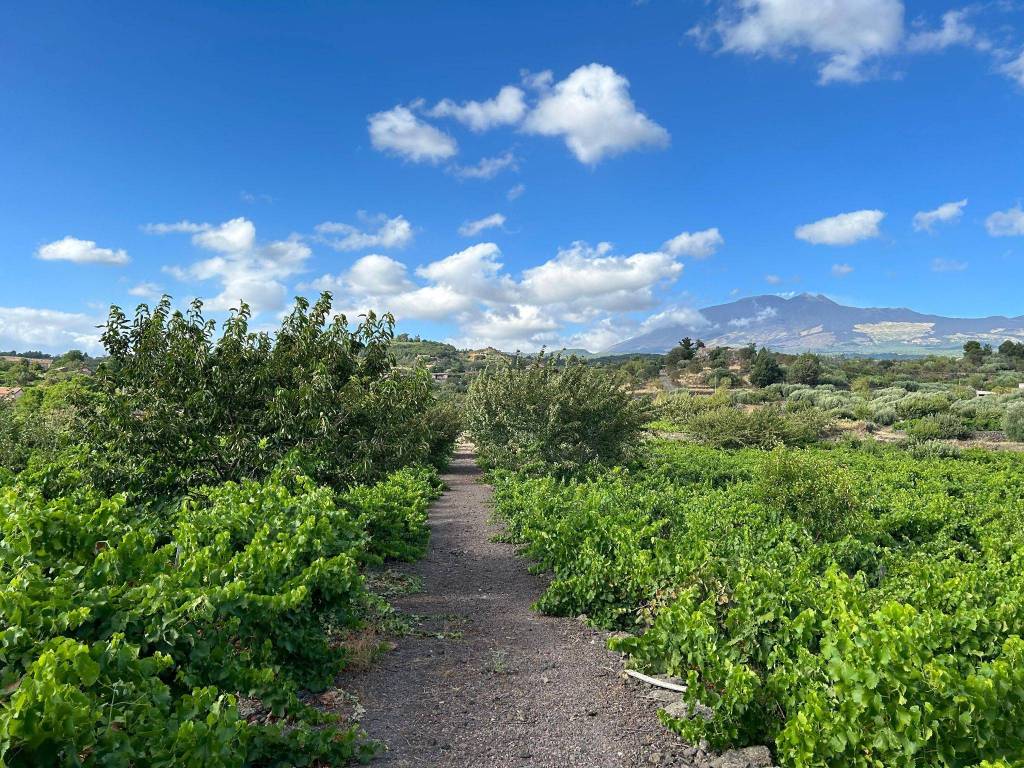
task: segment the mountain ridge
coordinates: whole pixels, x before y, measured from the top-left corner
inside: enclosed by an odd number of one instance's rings
[[[921,354],[951,352],[960,349],[964,342],[972,339],[996,345],[1007,339],[1024,342],[1024,315],[1013,317],[998,315],[974,318],[961,318],[922,313],[906,307],[853,307],[841,304],[822,294],[803,293],[789,298],[772,294],[753,296],[699,310],[701,320],[693,323],[665,325],[608,347],[602,354],[617,354],[647,352],[663,353],[674,347],[683,336],[699,337],[712,346],[740,346],[753,343],[778,351],[865,354]]]

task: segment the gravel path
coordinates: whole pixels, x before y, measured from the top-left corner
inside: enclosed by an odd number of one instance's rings
[[[374,765],[394,766],[585,767],[660,765],[707,765],[707,758],[681,742],[657,721],[654,688],[621,677],[621,657],[605,650],[604,637],[576,620],[542,616],[529,607],[542,594],[543,580],[528,573],[528,565],[510,545],[492,541],[501,528],[491,521],[490,488],[483,484],[471,453],[458,452],[445,479],[450,489],[430,510],[431,541],[426,558],[401,570],[423,578],[423,592],[394,600],[397,611],[418,616],[425,631],[395,640],[398,647],[377,659],[368,671],[344,679],[343,686],[357,695],[365,711],[362,721],[369,735],[388,744],[388,751]]]

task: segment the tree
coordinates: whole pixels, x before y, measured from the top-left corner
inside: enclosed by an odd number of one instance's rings
[[[755,387],[762,388],[771,384],[780,382],[784,380],[784,374],[774,355],[763,346],[755,358],[751,367],[750,380]]]
[[[688,361],[693,359],[698,348],[690,337],[687,336],[682,339],[676,347],[671,350],[666,354],[665,361],[666,365],[673,365],[684,361]]]
[[[992,353],[991,346],[986,344],[983,348],[980,342],[974,340],[966,342],[963,346],[964,356],[964,360],[975,366],[980,365],[984,358]]]
[[[789,368],[789,379],[791,382],[815,386],[818,382],[821,376],[822,368],[820,360],[818,356],[810,352],[799,355]]]
[[[1004,356],[1014,358],[1024,358],[1024,342],[1018,343],[1008,339],[1001,343],[997,351]]]

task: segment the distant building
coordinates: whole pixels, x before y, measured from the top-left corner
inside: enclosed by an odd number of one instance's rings
[[[18,400],[24,393],[22,387],[0,387],[0,400]]]
[[[976,390],[976,397],[983,397],[990,396],[994,394],[992,391],[984,390]]]
[[[434,381],[437,382],[444,382],[448,380],[449,376],[448,372],[435,372],[431,374]]]

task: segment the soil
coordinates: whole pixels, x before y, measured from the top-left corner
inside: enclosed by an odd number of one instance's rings
[[[529,573],[528,564],[511,545],[497,541],[502,526],[491,519],[490,488],[483,483],[470,450],[462,448],[444,478],[449,489],[430,510],[430,548],[425,558],[400,570],[422,580],[423,591],[391,599],[397,610],[413,618],[419,631],[394,640],[396,647],[378,658],[364,672],[346,675],[340,682],[364,707],[361,723],[370,737],[382,741],[388,748],[373,766],[599,767],[656,765],[708,766],[712,757],[681,741],[657,721],[657,710],[672,700],[665,692],[622,675],[622,657],[605,649],[606,634],[590,629],[581,620],[544,616],[530,608],[544,590],[544,580]]]

